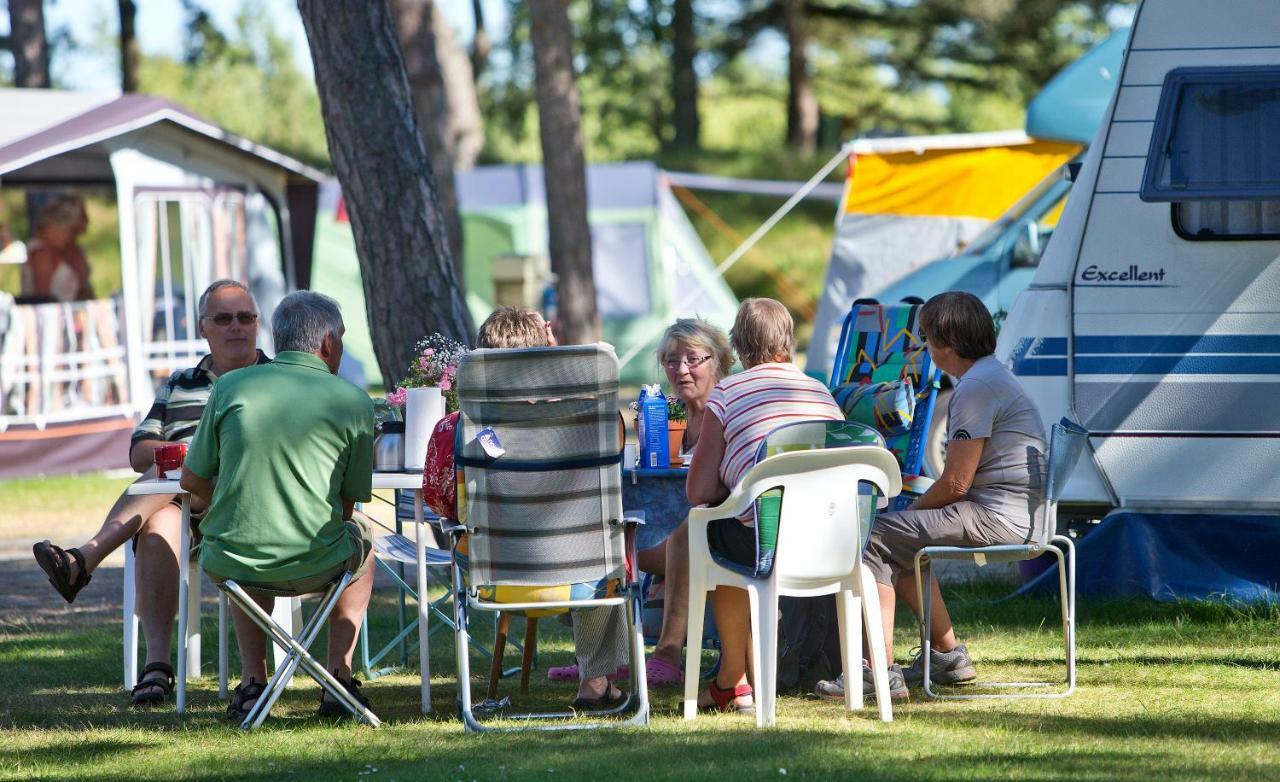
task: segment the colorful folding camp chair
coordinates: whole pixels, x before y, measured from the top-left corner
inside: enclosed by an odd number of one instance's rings
[[[911,483],[922,474],[924,447],[943,373],[933,363],[919,333],[919,302],[913,300],[885,306],[867,298],[853,304],[843,324],[829,384],[850,420],[873,426],[884,435],[887,447],[900,462],[905,489],[895,504],[898,509],[904,507],[919,495],[911,490]]]

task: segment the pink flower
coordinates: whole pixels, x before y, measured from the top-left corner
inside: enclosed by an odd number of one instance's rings
[[[429,347],[424,350],[423,355],[426,356],[432,356],[435,352],[434,348]]]
[[[394,407],[401,407],[405,405],[407,400],[407,389],[403,387],[398,387],[395,391],[387,395],[386,399],[388,404]]]
[[[446,378],[441,380],[439,388],[440,387],[441,391],[449,391],[452,387],[452,383]]]
[[[430,371],[431,366],[429,360],[425,356],[419,358],[418,362],[420,367],[424,371]]]

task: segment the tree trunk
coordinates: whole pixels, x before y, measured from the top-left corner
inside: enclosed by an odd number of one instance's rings
[[[405,71],[387,6],[384,2],[330,3],[319,0],[299,0],[298,4],[312,55],[329,151],[342,188],[355,239],[362,275],[370,333],[384,384],[391,389],[410,364],[414,344],[425,334],[435,332],[468,343],[473,326],[456,279],[435,177],[418,132]]]
[[[700,123],[698,108],[698,81],[694,66],[694,61],[698,48],[694,20],[692,0],[675,0],[673,24],[673,115],[674,133],[673,146],[678,149],[693,150],[699,147]]]
[[[819,124],[819,107],[809,78],[806,48],[808,40],[803,0],[784,0],[784,17],[789,49],[788,68],[787,142],[792,148],[804,153],[810,153],[816,149]]]
[[[16,88],[51,88],[49,53],[44,21],[42,0],[9,0],[10,46],[14,59],[14,78]]]
[[[486,28],[482,0],[472,0],[472,5],[474,24],[474,33],[472,45],[471,60],[474,78],[477,82],[487,66],[488,58],[492,49],[492,43]]]
[[[414,105],[418,130],[436,176],[439,198],[446,225],[456,276],[460,283],[465,280],[463,260],[462,228],[454,174],[454,138],[449,98],[443,73],[437,37],[449,28],[447,21],[441,18],[433,0],[391,0],[390,7]]]
[[[573,32],[567,9],[567,0],[530,0],[531,34],[534,52],[536,87],[548,217],[550,262],[557,277],[558,312],[563,340],[566,344],[584,344],[600,340],[600,325],[592,267],[591,238],[587,215],[587,200],[579,95],[573,69]]]
[[[133,93],[138,91],[138,77],[139,49],[135,33],[136,3],[132,0],[118,0],[120,25],[119,38],[122,93]]]

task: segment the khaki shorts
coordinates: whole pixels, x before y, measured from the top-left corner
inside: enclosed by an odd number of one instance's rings
[[[976,503],[965,500],[936,509],[899,511],[877,515],[864,554],[864,561],[879,584],[893,585],[901,573],[914,573],[914,557],[921,548],[934,545],[972,547],[1007,544],[1021,544],[1027,542],[1031,530],[1015,531],[1002,519]]]
[[[276,595],[303,595],[322,591],[348,571],[352,572],[352,582],[356,581],[368,570],[373,544],[373,531],[363,519],[356,518],[346,521],[346,534],[353,544],[354,552],[346,561],[325,572],[305,578],[266,583],[256,583],[236,582],[249,592],[257,590]],[[212,579],[219,582],[224,580],[211,575]]]

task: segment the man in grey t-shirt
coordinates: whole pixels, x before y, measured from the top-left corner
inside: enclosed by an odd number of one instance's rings
[[[1032,534],[1033,521],[1039,518],[1047,448],[1040,416],[1015,377],[993,357],[996,341],[993,320],[980,299],[966,292],[948,292],[931,298],[918,312],[921,335],[936,366],[959,380],[949,406],[947,462],[937,481],[906,510],[877,516],[863,559],[877,582],[887,656],[891,663],[894,613],[898,596],[919,614],[914,577],[914,554],[929,545],[978,546],[1024,543]],[[959,644],[935,580],[931,580],[932,597],[930,674],[934,684],[952,684],[973,680],[977,674],[964,646]],[[923,660],[918,656],[905,671],[893,663],[889,667],[890,690],[894,698],[907,697],[907,684],[923,683]],[[844,681],[818,682],[817,695],[830,698],[844,698]],[[863,695],[872,695],[872,670],[864,662]]]
[[[1031,533],[1032,521],[1039,515],[1045,478],[1046,440],[1040,415],[1014,375],[992,355],[977,360],[961,377],[950,399],[948,414],[948,442],[985,439],[967,497],[997,516],[1024,539]]]

